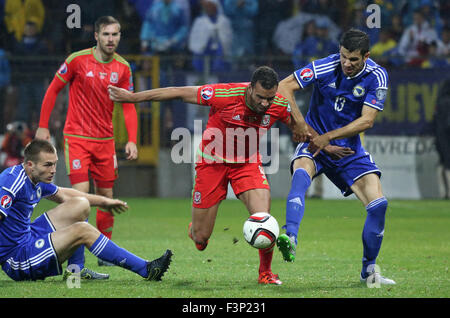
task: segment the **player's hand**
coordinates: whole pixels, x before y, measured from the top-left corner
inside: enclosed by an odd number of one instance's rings
[[[347,156],[351,155],[355,153],[350,147],[342,147],[334,145],[328,145],[322,150],[333,160],[339,160]]]
[[[138,155],[138,150],[136,144],[132,142],[128,142],[125,147],[125,152],[127,155],[127,160],[133,160],[137,159]]]
[[[309,141],[312,136],[308,129],[308,125],[303,120],[303,123],[298,123],[297,125],[293,125],[292,130],[292,139],[296,142],[305,142]]]
[[[309,143],[308,150],[309,152],[313,153],[313,157],[316,157],[320,152],[322,150],[329,145],[330,139],[327,134],[322,134],[324,135],[319,135],[311,139]]]
[[[125,89],[118,87],[110,85],[108,85],[108,89],[109,97],[112,101],[117,102],[134,102],[133,99],[133,93]]]
[[[127,209],[128,211],[128,206],[126,202],[116,199],[105,198],[105,201],[100,207],[107,210],[113,214],[119,214],[125,212]]]
[[[40,127],[36,130],[35,139],[38,139],[50,141],[50,134],[49,129],[45,128],[42,128]]]

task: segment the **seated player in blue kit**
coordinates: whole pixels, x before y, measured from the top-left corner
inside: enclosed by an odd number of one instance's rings
[[[278,91],[288,99],[293,109],[297,111],[294,94],[298,90],[314,84],[309,110],[305,118],[312,136],[308,142],[298,144],[291,162],[291,171],[292,175],[291,188],[287,198],[285,234],[280,235],[277,244],[285,260],[291,262],[295,259],[299,227],[305,210],[305,194],[313,178],[323,173],[341,190],[344,196],[354,193],[366,208],[367,215],[362,235],[363,247],[362,269],[360,276],[361,282],[377,282],[388,285],[396,284],[393,280],[384,277],[374,268],[384,235],[385,215],[388,203],[382,192],[380,180],[381,173],[369,154],[362,146],[359,134],[372,127],[378,112],[383,110],[388,86],[388,76],[386,70],[369,58],[369,36],[360,30],[350,29],[341,37],[339,53],[312,62],[281,81]],[[329,144],[339,146],[349,150],[349,155],[335,161],[322,151]]]
[[[59,187],[52,183],[56,170],[57,156],[56,149],[46,140],[33,140],[26,147],[24,151],[24,163],[5,169],[0,175],[0,263],[4,272],[15,281],[44,279],[48,277],[62,274],[61,264],[70,257],[77,248],[83,244],[88,248],[90,252],[99,258],[134,272],[148,280],[160,280],[168,268],[171,260],[172,252],[168,249],[163,256],[152,261],[145,260],[118,246],[103,235],[94,227],[85,221],[90,213],[90,206],[100,206],[111,211],[120,213],[128,209],[126,202],[101,196],[81,192],[74,189]],[[30,222],[34,208],[43,197],[60,204]]]

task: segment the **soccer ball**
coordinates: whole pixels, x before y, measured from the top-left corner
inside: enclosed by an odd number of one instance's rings
[[[245,240],[252,246],[258,249],[262,249],[270,247],[276,240],[279,234],[279,226],[277,220],[272,216],[268,213],[264,212],[259,212],[251,215],[244,223],[243,232]]]

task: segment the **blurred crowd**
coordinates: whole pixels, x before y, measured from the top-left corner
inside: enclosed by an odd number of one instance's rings
[[[75,51],[96,45],[93,33],[95,20],[101,15],[112,15],[120,21],[122,26],[122,35],[118,53],[125,55],[156,55],[175,58],[166,63],[162,62],[162,69],[175,67],[182,70],[200,72],[226,72],[265,64],[291,71],[314,59],[326,56],[337,51],[339,37],[342,32],[351,27],[362,29],[370,34],[372,44],[371,55],[379,63],[389,67],[441,68],[450,67],[450,2],[443,0],[377,0],[373,1],[353,0],[344,1],[332,0],[75,0],[0,0],[0,103],[3,107],[0,122],[0,134],[4,133],[7,122],[18,121],[26,123],[32,131],[38,121],[40,106],[46,86],[64,57]],[[81,28],[70,28],[66,22],[73,12],[67,9],[73,2],[79,5],[81,16]],[[378,4],[380,9],[380,27],[369,28],[367,22],[373,12],[366,10],[369,4]],[[55,120],[54,125],[62,125],[63,121]]]
[[[335,51],[339,37],[342,31],[351,27],[361,28],[370,34],[373,47],[372,54],[386,57],[386,61],[398,64],[406,63],[417,66],[428,67],[447,62],[444,58],[439,63],[435,58],[448,57],[449,45],[449,19],[450,3],[444,0],[377,0],[373,1],[355,0],[342,1],[336,0],[94,0],[0,0],[0,48],[15,55],[66,55],[93,45],[93,23],[101,15],[114,15],[122,24],[122,43],[119,51],[124,54],[152,54],[169,55],[181,53],[196,57],[207,55],[215,57],[210,66],[221,70],[233,67],[242,58],[247,59],[252,56],[289,55],[295,64]],[[71,3],[77,3],[81,10],[81,28],[70,29],[66,23],[71,12],[66,11]],[[380,28],[369,28],[366,22],[371,12],[366,9],[372,3],[379,5],[381,12]],[[192,67],[200,70],[203,65],[194,61]],[[397,56],[401,58],[390,61],[389,56]]]

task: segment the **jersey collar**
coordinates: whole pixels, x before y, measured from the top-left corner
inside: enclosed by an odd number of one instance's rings
[[[113,56],[110,60],[106,61],[99,60],[95,55],[94,51],[96,48],[96,46],[94,46],[94,48],[93,46],[91,50],[92,54],[92,55],[96,61],[100,63],[105,64],[112,62],[114,59],[114,54]]]

